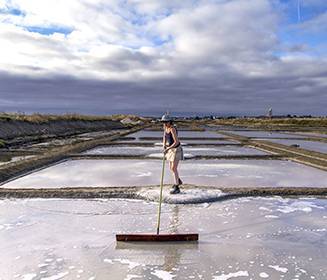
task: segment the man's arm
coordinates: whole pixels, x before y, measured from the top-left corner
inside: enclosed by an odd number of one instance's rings
[[[163,139],[163,149],[165,149],[165,144],[166,146],[165,140],[166,142],[166,131],[164,128]]]

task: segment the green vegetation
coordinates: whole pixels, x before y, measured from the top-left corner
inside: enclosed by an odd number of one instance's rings
[[[125,115],[121,114],[117,115],[99,116],[75,114],[76,113],[70,114],[56,115],[33,113],[35,114],[13,113],[0,113],[0,121],[21,121],[37,123],[43,123],[53,121],[97,121],[109,120],[114,121],[120,121],[124,119],[124,118],[128,118],[134,121],[140,120],[144,121],[147,119],[133,115]]]
[[[224,119],[218,119],[214,121],[215,124],[220,125],[244,126],[255,127],[287,128],[290,127],[327,127],[327,118],[323,117],[317,117],[315,118],[271,118],[273,119],[265,118],[246,118]]]
[[[2,148],[6,146],[6,144],[4,140],[0,139],[0,148]]]

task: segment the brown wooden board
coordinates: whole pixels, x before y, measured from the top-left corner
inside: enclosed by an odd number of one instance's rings
[[[196,233],[189,233],[185,234],[116,234],[116,241],[131,242],[167,242],[186,241],[198,241],[199,237],[200,236]]]

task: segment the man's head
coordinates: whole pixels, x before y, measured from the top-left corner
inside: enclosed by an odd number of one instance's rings
[[[167,113],[163,115],[161,119],[161,121],[164,125],[165,126],[169,127],[173,125],[173,120],[169,115],[168,113]]]

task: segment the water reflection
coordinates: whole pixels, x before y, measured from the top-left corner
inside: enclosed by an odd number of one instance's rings
[[[162,243],[150,242],[117,242],[115,249],[118,250],[128,250],[128,253],[133,255],[134,253],[148,251],[155,255],[159,255],[163,256],[163,261],[161,269],[168,272],[174,272],[175,269],[181,265],[181,261],[184,254],[194,254],[190,251],[198,250],[198,242],[166,242]],[[180,215],[179,211],[182,206],[178,205],[172,205],[169,220],[169,224],[168,228],[170,233],[179,233],[179,229],[180,223],[179,221]]]
[[[253,279],[261,279],[260,274],[264,272],[269,274],[269,279],[314,279],[326,279],[326,216],[327,202],[323,199],[308,198],[300,199],[273,197],[263,198],[243,198],[205,205],[164,205],[163,226],[165,230],[169,229],[168,225],[182,232],[195,231],[200,233],[200,243],[151,243],[144,244],[128,243],[116,244],[114,237],[115,232],[141,232],[155,230],[155,221],[157,204],[133,200],[112,200],[8,199],[0,200],[0,245],[0,275],[4,279],[40,279],[134,279],[155,279],[154,275],[168,276],[160,279],[227,279],[227,275],[234,274],[239,271],[247,271],[249,275],[254,275]],[[283,269],[274,270],[272,266]]]
[[[293,145],[298,145],[299,148],[308,149],[306,150],[316,151],[322,153],[326,153],[327,155],[327,143],[323,142],[313,141],[307,141],[299,139],[290,140],[288,139],[257,139],[260,140],[264,140],[272,142],[290,146]]]
[[[184,182],[190,184],[229,187],[326,187],[327,177],[327,173],[324,171],[292,162],[279,160],[189,160],[181,163],[180,172]],[[137,186],[158,185],[161,172],[161,161],[152,159],[142,160],[70,160],[33,173],[12,181],[1,186],[8,188],[47,188],[70,187],[98,187]],[[168,184],[173,182],[171,174],[167,173],[165,179],[165,183]]]
[[[204,138],[202,137],[209,138],[215,138],[220,137],[225,138],[226,136],[222,134],[217,133],[213,131],[178,131],[179,138],[180,137],[195,137]],[[144,137],[162,137],[163,135],[163,131],[149,131],[144,130],[131,134],[129,134],[128,137],[133,137],[137,138]]]
[[[265,138],[263,137],[272,138],[305,138],[305,136],[297,135],[298,134],[285,133],[281,133],[265,131],[231,131],[231,133],[236,134],[241,136],[252,137],[260,137]]]
[[[226,144],[224,145],[233,144],[238,144],[239,142],[231,140],[221,140],[214,138],[198,138],[200,139],[192,138],[180,138],[182,142],[182,143],[189,144],[221,144],[219,145]],[[162,139],[161,137],[155,138],[137,138],[124,137],[117,139],[116,142],[121,143],[155,143],[161,140]]]
[[[185,153],[188,153],[194,156],[208,156],[231,155],[264,155],[268,153],[266,153],[252,148],[239,146],[218,146],[216,147],[210,146],[194,147],[188,146],[183,147]],[[135,146],[119,146],[114,145],[110,146],[104,146],[95,148],[87,151],[82,154],[99,155],[133,155],[148,156],[152,154],[157,154],[162,152],[162,147],[160,146],[149,147]]]

